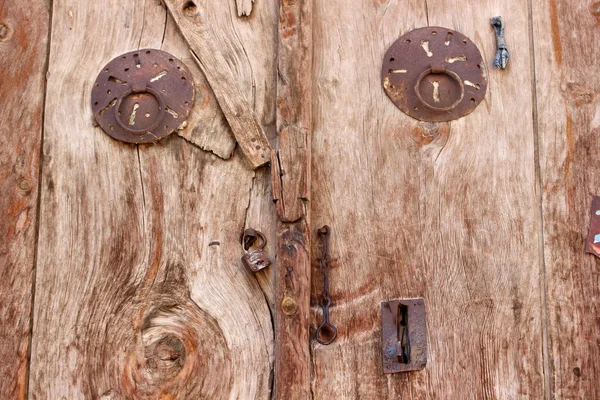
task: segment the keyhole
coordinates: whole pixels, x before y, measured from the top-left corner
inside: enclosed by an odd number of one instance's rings
[[[135,120],[137,112],[137,110],[139,107],[139,103],[135,103],[133,106],[133,107],[129,120],[129,125],[131,125],[131,126],[135,125]]]
[[[410,345],[408,333],[408,306],[400,304],[398,310],[398,314],[397,318],[398,322],[398,347],[397,345],[398,352],[397,357],[399,363],[408,364],[410,361]]]
[[[432,82],[433,88],[433,101],[437,103],[441,102],[440,101],[440,100],[439,81],[434,81]]]

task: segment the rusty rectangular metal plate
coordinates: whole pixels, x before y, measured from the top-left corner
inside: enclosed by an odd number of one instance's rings
[[[589,253],[593,254],[600,258],[600,196],[594,196],[592,200],[591,212],[588,238],[586,243],[585,250],[588,254]]]
[[[393,300],[381,303],[383,373],[392,373],[420,370],[425,368],[427,361],[427,343],[425,306],[423,298]]]

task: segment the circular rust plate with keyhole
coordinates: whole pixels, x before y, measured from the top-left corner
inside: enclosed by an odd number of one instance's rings
[[[187,67],[172,55],[163,51],[152,49],[144,49],[124,54],[109,62],[98,75],[92,91],[92,109],[97,122],[105,132],[114,138],[129,143],[147,143],[157,141],[169,135],[182,125],[190,113],[194,98],[194,90],[192,77]]]
[[[383,63],[382,76],[384,89],[395,105],[408,115],[418,120],[436,122],[453,120],[467,115],[472,112],[483,99],[487,89],[486,69],[479,50],[471,40],[459,32],[441,27],[429,27],[412,30],[401,37],[387,50]]]

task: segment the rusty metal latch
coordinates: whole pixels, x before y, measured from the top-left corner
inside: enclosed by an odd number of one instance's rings
[[[501,69],[506,69],[507,64],[510,57],[506,44],[504,34],[504,24],[503,20],[501,16],[497,16],[490,19],[490,23],[493,27],[495,33],[497,46],[497,51],[494,60],[494,67]]]
[[[167,136],[183,125],[189,114],[194,102],[194,89],[191,74],[185,64],[170,54],[157,49],[144,49],[127,53],[115,58],[104,67],[98,76],[92,90],[92,108],[95,119],[102,129],[113,138],[130,143],[144,143],[155,142]]]
[[[585,247],[586,252],[600,257],[600,196],[594,196],[592,200],[590,221],[589,228],[589,232]]]
[[[245,229],[242,239],[242,248],[246,251],[241,260],[245,267],[252,272],[259,272],[270,265],[271,261],[268,255],[264,249],[268,241],[262,232],[251,229]],[[256,248],[251,250],[249,249],[255,244]],[[260,240],[259,244],[256,244],[256,240]]]
[[[338,333],[337,328],[330,320],[329,311],[332,301],[329,289],[329,275],[331,260],[329,248],[329,244],[331,233],[331,228],[326,225],[316,231],[318,234],[323,244],[322,255],[319,259],[319,265],[324,279],[320,302],[323,313],[323,320],[318,326],[315,335],[316,340],[323,345],[330,345],[336,338]]]
[[[427,361],[427,343],[424,298],[395,300],[381,303],[383,372],[390,373],[419,370],[425,368]]]
[[[383,61],[382,72],[383,87],[391,101],[406,114],[418,120],[436,122],[453,120],[467,115],[473,111],[485,96],[487,85],[485,66],[480,52],[476,45],[464,35],[456,31],[440,27],[428,27],[414,30],[407,33],[394,42],[387,52]]]

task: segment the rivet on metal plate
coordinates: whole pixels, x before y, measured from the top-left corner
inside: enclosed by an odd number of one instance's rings
[[[382,74],[383,87],[391,101],[406,114],[418,120],[434,122],[450,121],[467,115],[472,112],[483,99],[487,89],[487,82],[485,66],[477,46],[467,37],[456,31],[440,27],[428,27],[410,31],[398,39],[387,51],[383,61]]]
[[[172,55],[163,51],[152,49],[144,49],[124,54],[112,60],[102,69],[95,82],[92,91],[92,108],[95,119],[102,129],[113,138],[130,143],[147,143],[157,141],[167,136],[183,125],[189,114],[194,102],[194,90],[192,77],[187,67]]]
[[[393,373],[420,370],[425,368],[427,361],[427,344],[425,311],[424,298],[408,299],[395,300],[381,303],[382,333],[382,349],[383,373]]]

